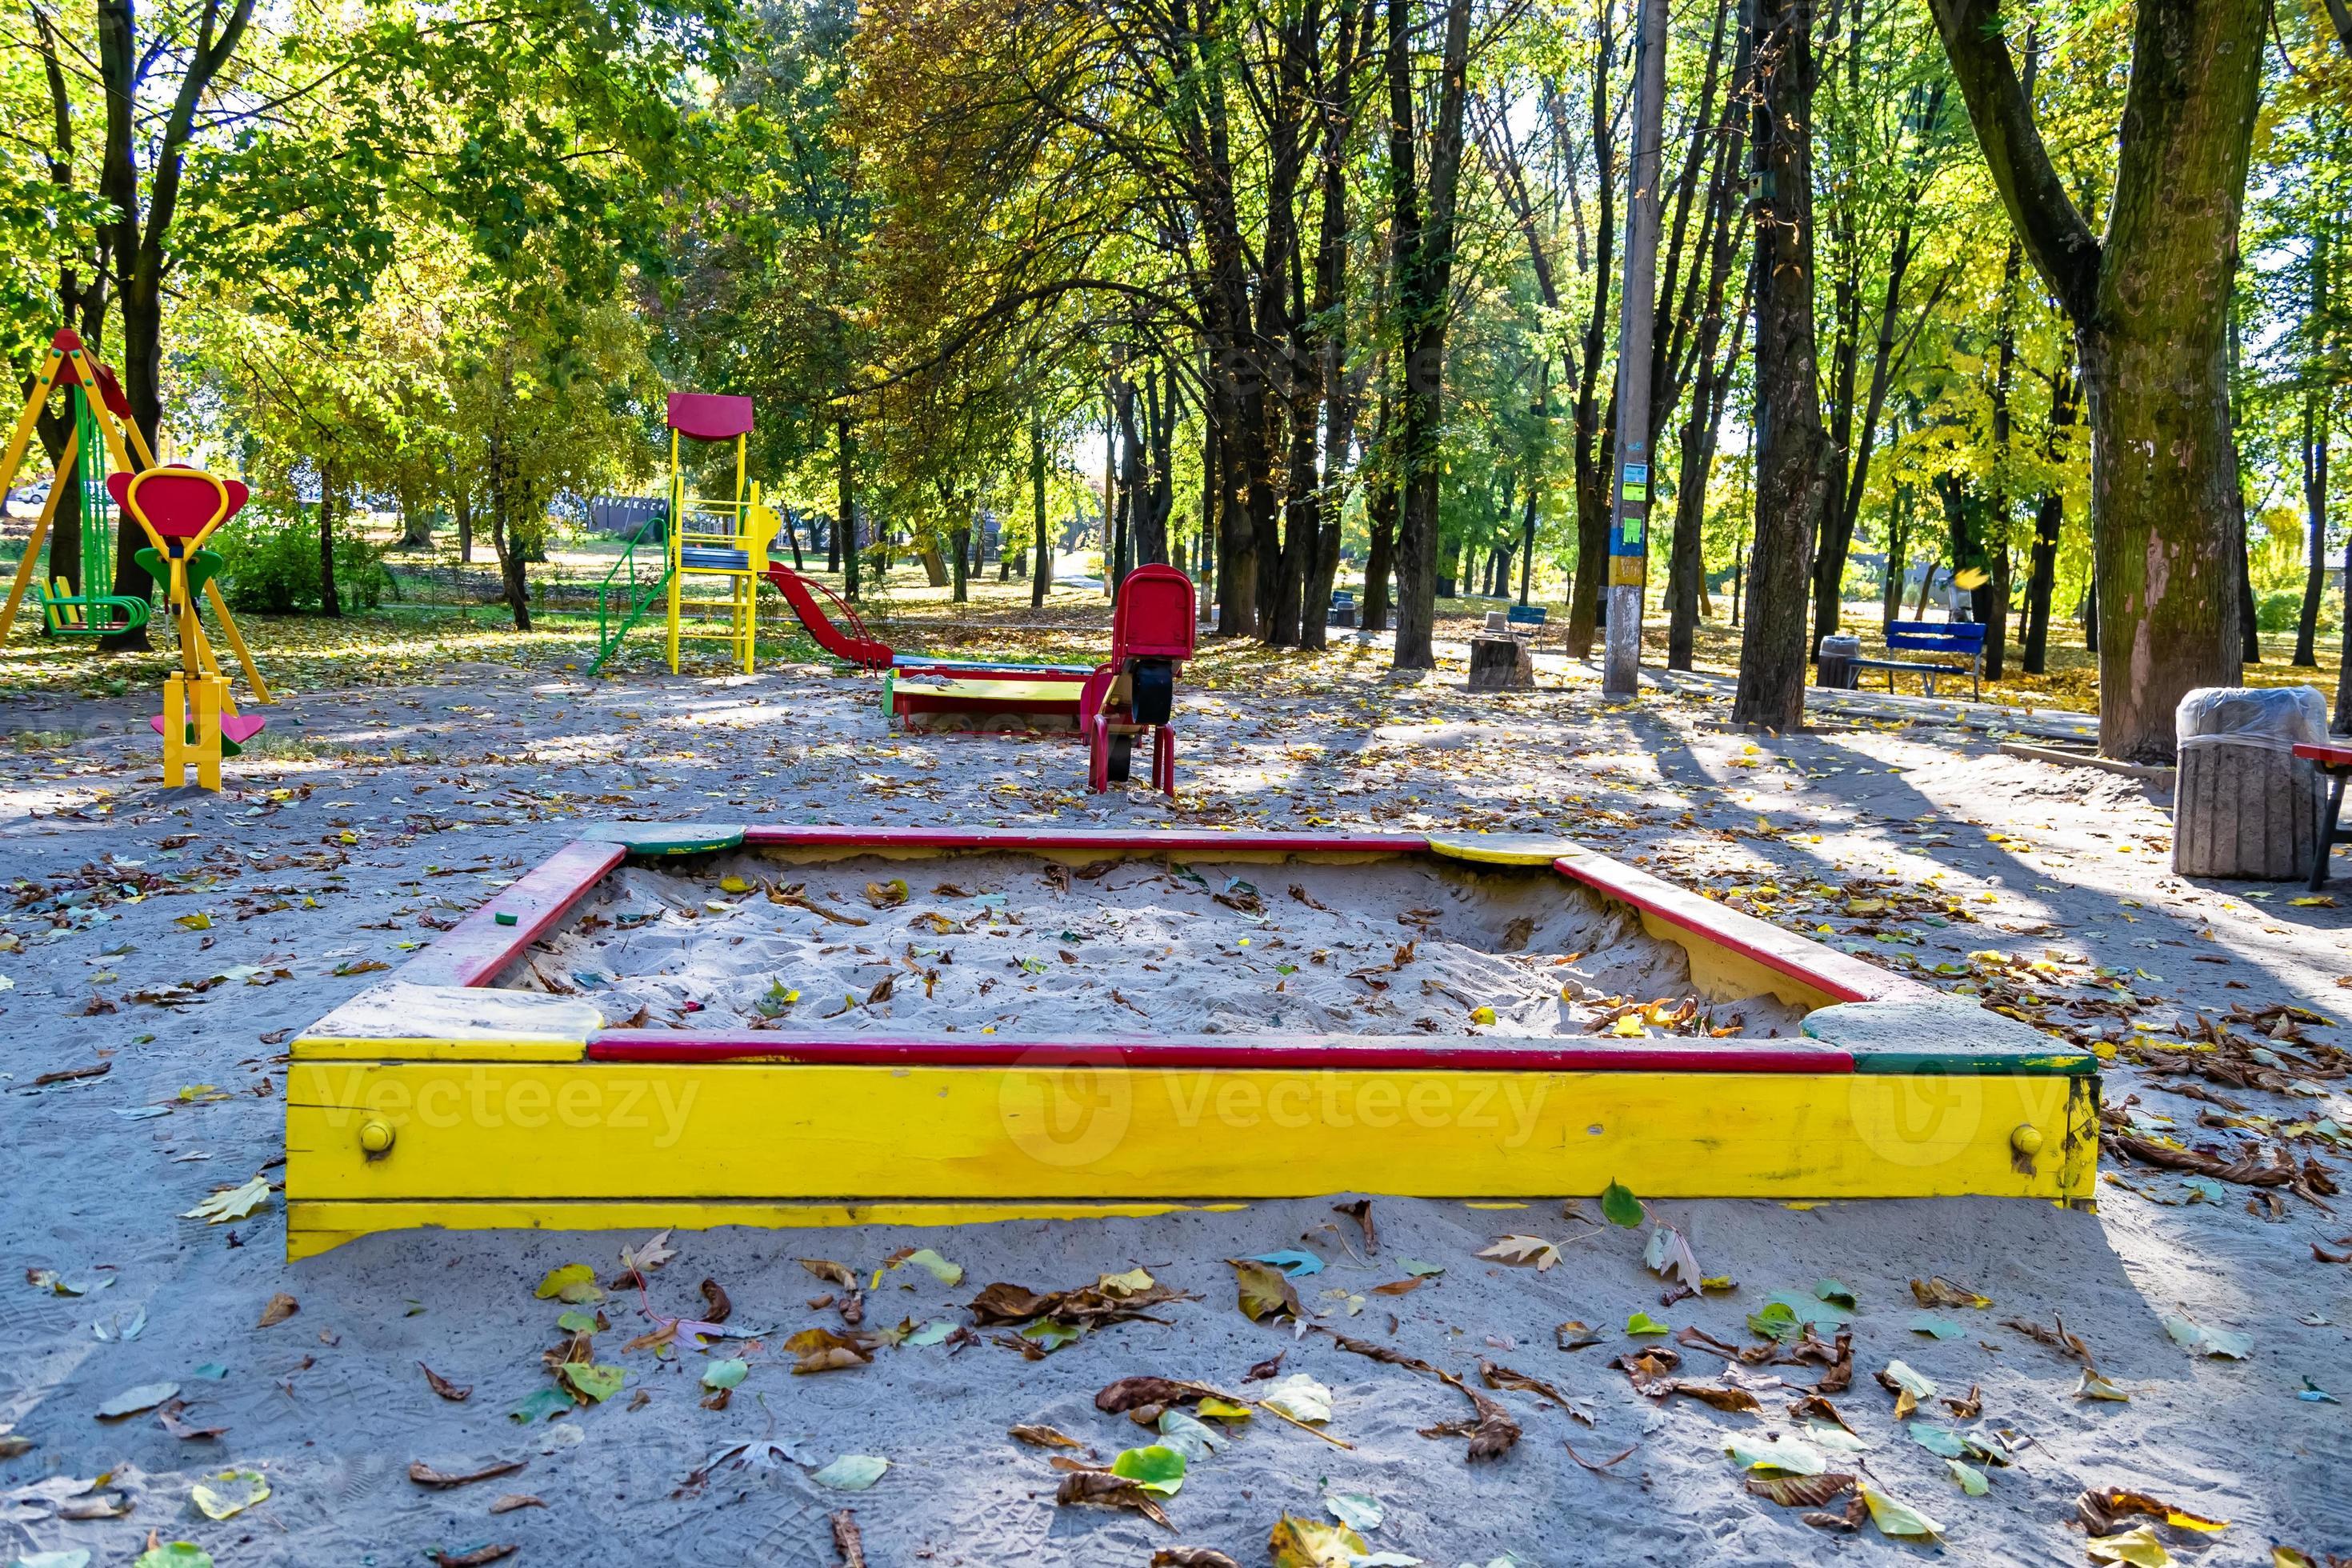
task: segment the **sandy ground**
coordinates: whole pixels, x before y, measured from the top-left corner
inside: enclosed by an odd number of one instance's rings
[[[909,1026],[1064,1039],[1118,1034],[1591,1036],[1609,1028],[1630,1003],[1661,1011],[1683,1036],[1795,1034],[1799,1015],[1765,995],[1711,1005],[1695,994],[1681,950],[1643,934],[1632,914],[1546,872],[1480,872],[1420,864],[1357,866],[1227,864],[1208,857],[1066,868],[1021,856],[990,855],[914,868],[870,858],[805,867],[738,855],[709,858],[690,872],[625,867],[510,983],[526,989],[586,996],[612,1025],[701,1029],[824,1027],[831,1033],[904,1033]]]
[[[1720,698],[1695,690],[1612,708],[1583,680],[1524,698],[1474,700],[1451,679],[1345,682],[1311,698],[1184,693],[1183,801],[1086,796],[1074,742],[887,734],[867,683],[815,671],[584,684],[458,668],[438,686],[300,696],[218,799],[160,791],[137,703],[0,702],[0,726],[88,737],[19,754],[0,800],[0,1211],[13,1251],[0,1297],[2,1554],[72,1548],[126,1563],[152,1531],[199,1542],[223,1564],[391,1563],[515,1542],[518,1563],[834,1563],[828,1513],[851,1508],[875,1564],[1135,1564],[1180,1542],[1261,1564],[1280,1515],[1323,1516],[1328,1492],[1368,1493],[1384,1513],[1370,1547],[1433,1564],[1882,1561],[1919,1548],[1823,1532],[1744,1487],[1725,1444],[1796,1429],[1774,1378],[1810,1387],[1816,1366],[1741,1365],[1761,1415],[1645,1400],[1613,1365],[1635,1310],[1736,1343],[1770,1296],[1811,1302],[1823,1278],[1852,1288],[1855,1385],[1834,1401],[1869,1448],[1830,1457],[1943,1525],[1944,1555],[1966,1563],[2087,1562],[2072,1505],[2083,1489],[2127,1488],[2231,1523],[2216,1537],[2154,1524],[2182,1562],[2265,1562],[2271,1544],[2352,1553],[2352,1439],[2342,1398],[2352,1399],[2352,1271],[2344,1201],[2108,1158],[2098,1215],[1993,1202],[1655,1205],[1733,1292],[1664,1304],[1638,1234],[1599,1224],[1591,1194],[1510,1212],[1373,1197],[1379,1252],[1324,1198],[1157,1219],[952,1228],[683,1234],[645,1292],[614,1291],[595,1354],[627,1375],[609,1403],[526,1426],[508,1414],[547,1382],[559,1303],[532,1295],[551,1268],[583,1262],[609,1280],[641,1235],[382,1235],[289,1267],[277,1201],[228,1226],[178,1217],[217,1189],[275,1174],[283,1041],[598,816],[899,823],[1236,824],[1560,831],[2113,1054],[2105,1097],[2136,1135],[2234,1156],[2278,1148],[2341,1182],[2347,1102],[2336,1029],[2274,1010],[2339,1016],[2351,909],[2295,906],[2296,887],[2187,886],[2167,873],[2168,816],[2139,783],[1999,755],[1976,728],[1863,716],[1787,739],[1727,734]],[[1013,1423],[1054,1425],[1106,1458],[1149,1436],[1092,1401],[1116,1377],[1151,1373],[1262,1393],[1247,1370],[1276,1355],[1331,1390],[1330,1443],[1262,1415],[1166,1500],[1173,1532],[1124,1511],[1056,1505],[1046,1455],[1005,1437]],[[1295,1282],[1311,1320],[1476,1381],[1482,1359],[1549,1382],[1575,1409],[1499,1390],[1525,1436],[1492,1463],[1419,1429],[1468,1415],[1467,1401],[1432,1377],[1242,1317],[1225,1258],[1312,1251],[1324,1267]],[[1066,1289],[1135,1268],[1195,1295],[1032,1361],[993,1342],[929,1344],[989,1282]],[[904,1247],[929,1247],[966,1271],[956,1288],[909,1264],[869,1289],[866,1322],[916,1331],[865,1367],[793,1377],[781,1336],[841,1321],[803,1257],[870,1272]],[[656,1318],[699,1314],[708,1277],[764,1337],[725,1410],[698,1401],[700,1357],[623,1349]],[[1871,1374],[1899,1360],[1983,1414],[1919,1413],[2010,1451],[1978,1497],[1905,1427]],[[2078,1400],[2082,1366],[2009,1325],[2063,1321],[2129,1402]],[[197,1511],[191,1489],[223,1468],[266,1475],[269,1500],[218,1523]],[[1942,1274],[1992,1300],[1937,1309],[1957,1335],[1921,1333],[1909,1282]],[[183,1439],[150,1413],[100,1421],[101,1404],[153,1384],[177,1384]],[[2252,1340],[2242,1360],[2190,1354],[2162,1322],[2179,1312]],[[1559,1243],[1562,1261],[1543,1272],[1477,1256],[1506,1232]],[[814,1469],[847,1453],[890,1461],[871,1490],[830,1490]],[[522,1470],[446,1490],[411,1481],[412,1461],[452,1473],[501,1459]],[[639,980],[689,952],[646,925]],[[436,1396],[417,1363],[476,1392],[462,1405]],[[1722,1359],[1683,1345],[1685,1376],[1723,1373]],[[1600,1342],[1564,1351],[1556,1329],[1588,1322]],[[1445,963],[1517,964],[1467,942]],[[257,1329],[275,1294],[299,1310]],[[1128,889],[1139,912],[1172,892]],[[546,1505],[491,1514],[508,1493]]]

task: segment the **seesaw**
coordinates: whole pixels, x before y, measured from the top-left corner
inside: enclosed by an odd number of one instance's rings
[[[1129,778],[1133,742],[1146,733],[1152,739],[1152,784],[1164,794],[1174,795],[1174,735],[1171,725],[1177,667],[1196,649],[1197,605],[1192,583],[1181,572],[1160,563],[1138,567],[1124,579],[1117,596],[1109,658],[1096,667],[956,660],[898,652],[868,633],[854,609],[817,581],[776,563],[765,574],[822,649],[854,667],[884,674],[884,707],[894,721],[909,731],[984,732],[1013,730],[1076,732],[1089,742],[1089,787],[1097,793]],[[849,625],[846,631],[827,614],[821,595]]]

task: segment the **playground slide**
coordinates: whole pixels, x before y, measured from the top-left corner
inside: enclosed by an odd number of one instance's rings
[[[771,564],[765,579],[780,593],[811,637],[828,654],[866,670],[889,669],[896,661],[892,647],[866,635],[854,610],[825,587],[779,563]],[[822,591],[851,623],[852,631],[845,632],[830,618],[815,595]]]

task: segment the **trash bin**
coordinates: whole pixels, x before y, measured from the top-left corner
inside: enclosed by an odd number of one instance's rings
[[[1858,636],[1835,633],[1822,638],[1818,654],[1816,685],[1830,689],[1854,689],[1858,684],[1859,670],[1857,664],[1862,650]]]
[[[2186,877],[2286,880],[2307,877],[2320,841],[2325,784],[2312,762],[2293,756],[2294,744],[2326,741],[2327,708],[2318,690],[2306,686],[2273,689],[2199,689],[2187,693],[2176,710],[2177,771],[2172,868]]]

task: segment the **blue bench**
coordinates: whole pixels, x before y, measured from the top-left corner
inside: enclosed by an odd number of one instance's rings
[[[1885,626],[1885,641],[1888,653],[1914,652],[1950,656],[1946,659],[1930,661],[1891,658],[1859,658],[1853,661],[1855,668],[1880,668],[1888,672],[1888,689],[1892,693],[1896,670],[1921,672],[1927,694],[1935,696],[1935,679],[1939,675],[1970,674],[1976,700],[1981,700],[1981,679],[1986,628],[1982,624],[1894,621]]]
[[[1514,627],[1527,626],[1538,633],[1548,623],[1548,607],[1540,605],[1511,605],[1507,611],[1507,624]]]

